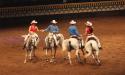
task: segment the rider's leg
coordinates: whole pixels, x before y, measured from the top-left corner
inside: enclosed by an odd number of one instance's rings
[[[96,40],[98,44],[98,46],[101,50],[102,47],[100,42],[98,38],[94,35],[93,36]]]
[[[49,45],[48,44],[48,37],[45,37],[45,41],[46,47],[47,49]]]
[[[28,39],[30,34],[28,33],[25,38],[24,41],[23,50],[26,46],[26,43]]]
[[[39,38],[37,34],[35,33],[34,32],[35,37],[37,37],[35,44],[35,47],[37,47],[37,45],[39,42]]]

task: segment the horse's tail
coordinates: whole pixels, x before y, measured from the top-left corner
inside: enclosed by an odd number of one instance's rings
[[[79,39],[80,49],[84,49],[84,43],[82,39],[80,41]]]
[[[71,44],[71,41],[69,41],[69,45],[68,49],[70,52],[73,48]]]

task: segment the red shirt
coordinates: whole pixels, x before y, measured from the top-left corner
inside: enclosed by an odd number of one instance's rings
[[[35,25],[31,25],[30,28],[29,32],[30,31],[35,32],[37,31],[37,29]]]
[[[85,31],[85,35],[87,35],[93,33],[93,28],[88,26],[89,27],[86,27]]]

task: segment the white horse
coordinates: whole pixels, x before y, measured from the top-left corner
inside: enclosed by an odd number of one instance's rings
[[[75,54],[79,63],[82,63],[80,56],[80,52],[79,54],[80,48],[82,51],[84,55],[83,48],[84,48],[84,44],[83,39],[79,40],[75,38],[68,38],[70,39],[65,39],[62,44],[62,48],[63,54],[67,53],[68,53],[68,55],[69,63],[72,64],[71,57],[71,51],[74,50],[75,50]],[[66,56],[67,58],[67,55],[67,54],[63,56]]]
[[[62,46],[62,44],[64,40],[64,38],[63,34],[59,33],[59,35],[58,33],[56,38],[58,43],[57,46],[58,44],[61,48]]]
[[[27,40],[24,40],[25,43],[25,47],[24,48],[26,52],[26,54],[25,54],[25,60],[24,60],[24,63],[27,63],[28,56],[31,61],[33,56],[35,56],[35,49],[36,49],[36,44],[39,42],[39,38],[33,35],[22,35],[22,37],[24,37],[24,39],[27,38]],[[27,38],[28,37],[28,38]]]
[[[51,57],[50,62],[54,62],[55,61],[56,51],[59,44],[61,47],[62,43],[62,40],[63,42],[64,36],[61,34],[56,34],[56,36],[55,38],[55,34],[50,34],[46,36],[45,39],[45,43],[46,47],[44,48],[46,52],[46,61],[49,61],[48,54],[48,50],[51,50]],[[57,46],[56,43],[56,42],[58,42]],[[54,40],[56,39],[57,41]]]
[[[86,62],[86,58],[91,55],[92,55],[93,59],[94,58],[97,65],[101,65],[99,57],[99,50],[100,52],[97,41],[95,41],[97,40],[92,37],[88,38],[90,39],[85,43],[85,53],[86,51],[84,58],[85,58],[85,62]]]

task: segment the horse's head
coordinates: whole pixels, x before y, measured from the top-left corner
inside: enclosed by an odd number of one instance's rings
[[[39,38],[34,35],[32,35],[31,39],[32,37],[31,41],[32,39],[32,43],[35,43],[37,40]]]
[[[64,38],[63,34],[57,34],[57,39],[62,40],[64,40]]]
[[[37,42],[38,37],[37,37],[33,35],[29,35],[29,37],[27,41],[27,44],[35,46],[36,40]]]
[[[48,38],[48,43],[56,42],[55,41],[53,35],[49,35]]]
[[[57,40],[59,43],[59,45],[62,45],[62,43],[64,40],[64,36],[63,35],[59,33],[58,35],[57,33]]]

